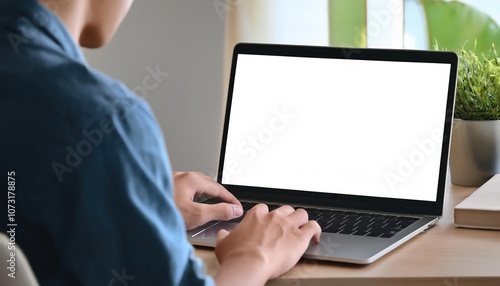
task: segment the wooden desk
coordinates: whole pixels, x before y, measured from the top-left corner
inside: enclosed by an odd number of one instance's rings
[[[500,231],[462,229],[454,227],[453,208],[476,188],[468,188],[452,185],[449,181],[445,197],[445,203],[443,216],[435,226],[426,232],[417,236],[372,264],[365,266],[352,265],[343,263],[325,262],[310,260],[299,262],[291,271],[276,279],[269,281],[267,285],[292,285],[301,286],[312,285],[316,286],[329,285],[353,285],[374,286],[378,285],[391,286],[429,285],[450,286],[479,286],[483,285],[494,286],[500,286]],[[198,248],[195,253],[207,264],[207,274],[214,275],[217,271],[218,264],[212,250]]]

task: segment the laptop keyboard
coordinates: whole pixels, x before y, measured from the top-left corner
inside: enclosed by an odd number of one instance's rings
[[[309,216],[309,219],[317,221],[324,233],[332,233],[363,236],[389,238],[395,235],[418,220],[419,218],[402,216],[378,214],[350,211],[309,208],[299,207],[306,210]],[[240,217],[229,221],[231,222],[240,222],[244,217],[248,210],[257,204],[252,202],[241,202],[245,213]],[[220,202],[220,199],[214,198],[204,201],[204,203],[214,204]],[[269,211],[279,208],[282,205],[271,204],[267,204]]]

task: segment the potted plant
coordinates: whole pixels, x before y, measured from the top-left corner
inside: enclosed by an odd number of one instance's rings
[[[459,65],[454,118],[450,154],[450,167],[451,179],[454,184],[466,186],[480,186],[495,174],[500,172],[500,60],[493,44],[488,55],[477,55],[474,51],[462,49],[458,52],[460,60]]]

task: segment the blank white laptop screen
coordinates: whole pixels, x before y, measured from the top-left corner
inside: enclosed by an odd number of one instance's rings
[[[238,55],[227,136],[222,183],[226,184],[330,193],[427,201],[436,201],[443,132],[451,64],[337,59],[255,55]]]

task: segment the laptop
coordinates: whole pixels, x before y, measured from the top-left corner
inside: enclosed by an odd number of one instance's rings
[[[310,217],[320,224],[322,232],[319,244],[310,244],[303,257],[321,260],[365,264],[371,263],[432,226],[442,216],[457,73],[457,55],[451,52],[383,49],[364,49],[241,43],[234,48],[223,132],[217,181],[237,197],[246,211],[257,203],[266,203],[271,211],[283,204],[305,209]],[[214,247],[218,230],[234,228],[241,218],[230,221],[213,221],[188,232],[188,238],[193,245]],[[205,203],[217,203],[216,199],[210,198]]]

